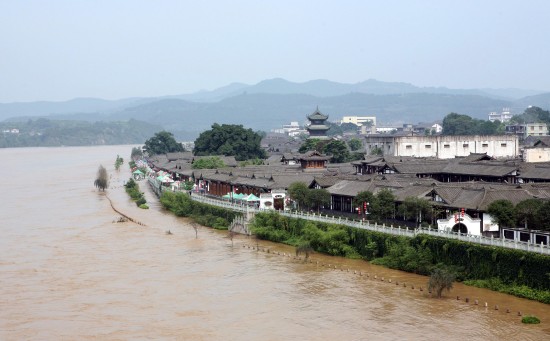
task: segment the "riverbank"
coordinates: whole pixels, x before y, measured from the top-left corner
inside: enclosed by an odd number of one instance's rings
[[[550,272],[550,257],[530,252],[496,247],[488,247],[460,241],[430,236],[421,234],[413,238],[391,235],[340,225],[309,221],[281,216],[275,212],[269,213],[257,213],[252,226],[252,231],[258,238],[313,250],[335,256],[364,259],[376,264],[399,270],[425,275],[429,275],[434,267],[443,267],[456,274],[458,281],[467,281],[466,283],[550,304],[550,282],[547,277]],[[166,192],[160,197],[164,207],[183,216],[196,217],[198,212],[208,216],[215,215],[220,210],[227,217],[227,210],[193,201],[186,194]],[[499,283],[499,286],[486,284]]]

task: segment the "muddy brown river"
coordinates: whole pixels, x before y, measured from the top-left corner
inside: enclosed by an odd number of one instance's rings
[[[117,154],[128,160],[132,146],[89,147],[0,149],[2,162],[0,240],[0,340],[337,340],[550,340],[550,306],[459,284],[442,299],[431,298],[418,288],[426,286],[427,278],[373,266],[364,261],[345,259],[314,254],[310,264],[289,256],[294,249],[283,245],[260,242],[261,252],[251,248],[257,243],[245,237],[237,237],[231,242],[226,233],[202,227],[198,229],[198,238],[187,220],[164,212],[144,181],[140,183],[151,209],[142,210],[129,200],[122,186],[130,174],[126,163],[118,173],[113,169]],[[107,198],[92,186],[99,164],[105,165],[112,177],[108,194],[116,208],[147,226],[115,222],[119,216],[111,207]],[[539,325],[523,325],[517,313],[537,315],[543,322]]]

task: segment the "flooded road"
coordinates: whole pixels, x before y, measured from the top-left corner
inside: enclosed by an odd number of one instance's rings
[[[260,241],[260,251],[256,250],[256,240],[236,236],[232,243],[225,232],[200,227],[197,240],[195,232],[186,219],[164,212],[144,181],[139,183],[152,209],[142,210],[129,200],[122,185],[130,176],[126,162],[118,173],[113,167],[117,154],[128,160],[132,146],[93,147],[0,149],[0,155],[4,163],[2,174],[0,241],[0,340],[138,340],[151,339],[174,340],[435,340],[550,340],[550,306],[458,284],[444,299],[429,298],[426,292],[418,289],[426,286],[427,278],[373,266],[364,261],[350,260],[314,254],[309,264],[293,258],[293,248]],[[99,164],[104,165],[112,176],[108,195],[117,209],[147,226],[115,222],[119,216],[112,209],[107,198],[92,186]],[[538,316],[543,322],[539,325],[523,325],[517,311]]]

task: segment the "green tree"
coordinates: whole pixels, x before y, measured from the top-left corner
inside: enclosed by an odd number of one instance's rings
[[[395,204],[396,198],[394,194],[388,189],[381,189],[376,195],[376,199],[373,204],[372,208],[374,215],[382,219],[390,219],[394,217],[395,209]]]
[[[319,208],[330,205],[331,196],[329,192],[325,189],[309,189],[306,195],[306,201],[309,207],[316,209],[319,213]]]
[[[181,152],[185,151],[182,144],[177,142],[174,137],[172,133],[165,131],[160,131],[162,132],[155,133],[155,135],[146,141],[143,148],[149,155],[164,154],[174,152]]]
[[[109,179],[108,176],[106,169],[101,165],[100,165],[97,172],[96,179],[94,182],[94,186],[98,188],[99,190],[104,191],[108,186]]]
[[[472,117],[455,113],[451,113],[444,117],[442,124],[443,128],[442,135],[470,135],[472,130]]]
[[[346,162],[350,159],[350,154],[347,145],[342,141],[337,140],[333,140],[326,144],[323,149],[323,153],[331,155],[330,163],[341,163]]]
[[[428,290],[436,293],[436,297],[441,298],[443,290],[449,291],[452,289],[456,276],[455,274],[448,270],[440,267],[436,267],[432,272],[428,282]]]
[[[410,218],[413,218],[416,223],[419,224],[423,221],[423,219],[430,210],[431,206],[428,200],[420,198],[414,197],[407,197],[402,203],[399,207],[399,211],[405,219],[413,220]]]
[[[537,228],[540,224],[538,213],[543,203],[541,199],[527,199],[520,202],[515,206],[515,210],[516,226],[522,226],[526,228]]]
[[[246,129],[241,125],[230,125],[224,124],[220,125],[216,123],[211,126],[212,129],[202,132],[195,141],[195,146],[193,151],[195,155],[216,155],[235,156],[236,161],[240,161],[259,158],[264,160],[267,154],[261,147],[261,136],[250,129]]]
[[[363,213],[364,214],[365,214],[364,209],[365,203],[367,204],[367,208],[369,215],[369,219],[374,219],[376,218],[374,214],[372,209],[376,204],[375,205],[376,198],[372,192],[368,191],[362,191],[357,194],[353,200],[353,204],[354,208],[358,208],[359,207]]]
[[[359,150],[362,146],[362,143],[360,139],[356,138],[352,138],[348,141],[348,145],[351,151],[355,151]]]
[[[195,184],[192,180],[188,180],[184,182],[184,189],[188,191],[194,190],[193,189]]]
[[[120,170],[120,166],[122,165],[124,161],[123,162],[123,158],[118,155],[117,156],[115,163],[115,168],[118,172]]]
[[[306,207],[307,205],[307,197],[309,190],[309,189],[306,184],[305,184],[301,182],[295,182],[290,185],[288,189],[288,193],[291,199],[295,201],[298,205],[298,210],[302,207]]]
[[[462,115],[455,113],[450,113],[443,119],[443,135],[494,135],[503,130],[502,124],[498,121],[493,122],[486,120],[475,119],[467,115]]]
[[[490,214],[500,227],[515,227],[515,211],[513,203],[508,200],[500,199],[502,200],[497,200],[492,202],[488,207],[487,212]]]
[[[226,166],[222,159],[216,156],[211,157],[196,159],[192,164],[192,168],[195,169],[213,169],[222,168]]]
[[[536,215],[540,225],[539,225],[542,230],[550,231],[550,202],[549,200],[545,200],[542,204],[537,211]]]
[[[316,138],[308,138],[302,144],[299,149],[299,153],[305,153],[309,151],[322,151],[323,142],[320,139]]]

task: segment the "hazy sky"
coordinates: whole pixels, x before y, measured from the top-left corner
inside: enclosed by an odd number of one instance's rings
[[[148,1],[128,0],[31,0],[17,1],[1,0],[0,8],[0,102],[47,100],[65,100],[77,97],[94,97],[110,99],[138,96],[175,95],[220,87],[236,81],[253,84],[265,79],[281,77],[298,83],[318,78],[353,84],[368,79],[406,82],[421,86],[443,86],[453,88],[512,87],[550,91],[550,0],[500,0],[368,1],[238,0],[216,1],[152,0]]]

